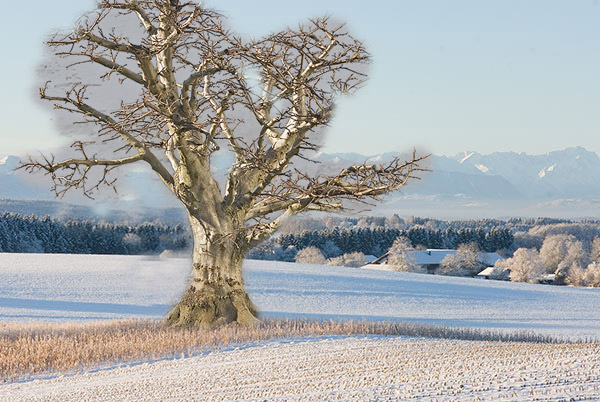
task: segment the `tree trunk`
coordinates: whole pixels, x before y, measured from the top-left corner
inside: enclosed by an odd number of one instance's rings
[[[173,326],[192,326],[211,327],[234,322],[244,325],[252,325],[258,322],[257,311],[244,289],[244,284],[242,276],[242,264],[244,255],[232,240],[208,240],[220,236],[207,236],[203,227],[191,217],[194,245],[192,260],[193,268],[189,286],[179,302],[166,317],[168,323]]]

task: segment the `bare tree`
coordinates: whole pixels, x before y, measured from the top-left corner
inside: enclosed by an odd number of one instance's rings
[[[41,89],[41,97],[97,129],[91,141],[79,140],[73,144],[76,156],[58,162],[53,156],[30,160],[22,166],[30,172],[43,171],[52,178],[58,196],[71,189],[78,189],[88,196],[102,186],[115,187],[112,171],[121,166],[145,162],[186,209],[193,234],[193,269],[190,286],[167,318],[172,325],[213,325],[230,322],[250,324],[256,321],[257,311],[244,290],[241,266],[246,253],[274,233],[285,218],[304,211],[341,211],[345,200],[374,200],[405,185],[419,169],[420,158],[413,155],[407,162],[397,158],[384,165],[355,165],[330,174],[312,175],[294,166],[292,160],[311,157],[319,131],[330,123],[337,96],[354,92],[365,80],[363,65],[369,62],[369,56],[362,43],[351,36],[343,24],[335,24],[328,18],[310,20],[307,24],[270,35],[260,40],[244,40],[227,29],[220,14],[196,4],[174,0],[106,0],[100,2],[96,11],[84,17],[74,31],[55,36],[47,44],[60,56],[80,68],[103,69],[101,81],[76,84],[62,92],[48,85]],[[124,101],[114,110],[105,110],[91,94],[98,83],[106,88],[116,80],[124,85],[122,90],[136,86],[139,95],[131,101]],[[230,152],[236,157],[224,184],[220,185],[211,168],[211,158],[218,150]],[[123,31],[124,27],[131,29],[132,17],[137,21],[135,34]],[[123,95],[116,90],[112,97]]]

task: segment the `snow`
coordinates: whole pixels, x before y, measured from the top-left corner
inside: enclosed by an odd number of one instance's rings
[[[490,169],[486,166],[481,164],[476,164],[475,167],[480,171],[484,173],[487,173],[489,170]]]
[[[458,250],[452,249],[427,249],[425,250],[410,250],[406,251],[407,257],[419,265],[437,265],[441,264],[446,256],[456,254]],[[503,258],[497,253],[489,253],[485,252],[480,254],[478,259],[483,263],[487,265],[493,266],[497,261]],[[362,267],[364,268],[380,270],[389,270],[384,267],[377,266],[386,264],[388,258],[387,255],[380,259],[380,264],[370,264],[372,261],[367,260],[368,264]]]
[[[556,169],[557,164],[553,164],[548,167],[543,169],[538,173],[538,177],[540,178],[544,178],[548,173],[554,171],[555,167]]]
[[[191,356],[117,366],[67,375],[44,377],[0,385],[0,401],[38,400],[82,401],[87,400],[250,400],[454,400],[591,400],[600,397],[600,355],[595,344],[534,344],[447,340],[400,337],[314,337],[235,345]],[[248,260],[244,265],[247,289],[265,316],[321,318],[396,320],[508,331],[528,331],[572,338],[595,337],[600,333],[600,289],[583,289],[335,267]],[[0,254],[0,321],[58,321],[162,317],[184,289],[190,264],[187,259],[122,256],[16,254]]]
[[[528,331],[560,337],[579,338],[597,338],[600,333],[600,289],[564,287],[518,283],[350,268],[247,260],[244,265],[247,290],[265,317],[299,317],[321,319],[350,319],[395,320],[460,327],[490,329],[508,332]],[[0,254],[0,321],[26,321],[31,320],[58,321],[127,318],[162,318],[184,290],[191,263],[185,258],[160,259],[155,257],[131,256]]]
[[[222,350],[179,359],[169,359],[66,376],[0,386],[0,398],[4,401],[39,400],[74,401],[99,400],[108,401],[131,400],[195,400],[212,401],[235,400],[275,401],[354,400],[505,400],[516,401],[545,400],[595,400],[600,394],[600,356],[593,345],[566,345],[477,342],[398,337],[330,337],[295,340],[283,340]]]
[[[461,164],[465,162],[475,154],[475,152],[468,152],[470,153],[465,152],[464,155],[465,155],[460,161]]]

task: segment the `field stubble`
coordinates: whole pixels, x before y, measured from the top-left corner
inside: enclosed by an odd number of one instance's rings
[[[0,399],[8,401],[48,401],[191,400],[214,401],[235,400],[290,401],[339,400],[402,400],[453,401],[457,400],[548,401],[568,401],[597,400],[600,395],[600,358],[597,344],[476,341],[406,337],[356,335],[348,337],[331,337],[278,340],[246,346],[237,346],[191,356],[81,373],[69,376],[0,385]]]
[[[290,338],[324,336],[376,335],[389,336],[410,336],[453,339],[560,344],[558,339],[527,333],[505,334],[474,329],[454,328],[406,323],[355,321],[266,320],[256,327],[244,327],[236,325],[224,326],[208,330],[197,328],[172,328],[159,321],[145,320],[120,320],[107,322],[46,324],[38,323],[0,323],[0,382],[18,381],[39,374],[53,375],[59,373],[73,372],[122,363],[128,363],[189,355],[233,344],[243,344],[277,338]]]

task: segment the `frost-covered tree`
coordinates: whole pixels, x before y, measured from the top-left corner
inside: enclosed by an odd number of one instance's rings
[[[533,249],[534,248],[539,250],[542,246],[544,240],[541,235],[533,234],[526,232],[515,232],[513,240],[513,250],[520,248],[529,248]]]
[[[592,242],[591,244],[590,251],[590,257],[591,261],[600,262],[600,237],[595,237]]]
[[[576,241],[568,244],[567,253],[565,257],[558,266],[555,272],[556,276],[556,284],[562,284],[565,280],[565,279],[568,274],[570,269],[577,267],[585,267],[590,262],[589,258],[580,241]]]
[[[302,249],[296,254],[295,261],[298,263],[313,264],[324,265],[327,261],[320,250],[316,247],[313,246]]]
[[[497,280],[503,280],[507,281],[510,280],[510,270],[509,270],[505,260],[498,260],[494,266],[493,266],[491,271],[488,276],[490,279]]]
[[[512,258],[510,258],[504,261],[503,265],[510,270],[510,281],[520,282],[538,283],[547,273],[543,262],[538,251],[534,249],[529,249],[521,248],[516,250]]]
[[[585,267],[589,262],[588,254],[584,248],[583,243],[574,236],[569,234],[549,235],[545,240],[540,251],[540,256],[543,262],[547,272],[556,274],[555,284],[561,284],[565,283],[567,277],[570,269],[579,269],[576,267]]]
[[[413,244],[408,237],[404,236],[398,236],[394,241],[389,249],[390,257],[402,253],[406,251],[414,250]]]
[[[245,292],[241,266],[248,251],[272,235],[287,217],[306,211],[338,211],[344,207],[344,200],[376,199],[405,185],[418,169],[419,158],[395,159],[383,165],[361,164],[334,171],[315,174],[292,163],[313,156],[322,131],[331,121],[338,96],[352,93],[363,84],[369,56],[362,42],[351,36],[345,26],[325,17],[257,39],[245,40],[228,29],[222,15],[193,2],[174,0],[100,0],[97,10],[83,17],[72,31],[58,33],[47,42],[56,55],[45,62],[48,83],[40,90],[41,98],[53,103],[60,112],[87,124],[79,125],[78,140],[73,143],[72,156],[60,161],[51,156],[27,162],[24,167],[30,171],[41,171],[51,176],[57,196],[76,188],[89,195],[101,186],[115,187],[113,171],[126,165],[142,164],[155,174],[186,210],[194,240],[192,277],[188,288],[167,319],[173,325],[211,325],[233,322],[253,324],[258,313]],[[224,180],[218,180],[213,159],[224,152],[233,160]],[[81,80],[67,81],[77,75]]]
[[[388,252],[387,264],[391,266],[395,271],[402,272],[406,272],[425,273],[427,269],[416,263],[412,252],[414,248],[411,241],[405,236],[399,236],[394,241]]]
[[[438,274],[453,276],[473,276],[479,273],[485,268],[485,264],[480,260],[481,252],[477,243],[470,243],[466,244],[461,244],[458,248],[456,254],[449,254],[443,259],[437,272]]]
[[[557,234],[546,237],[540,250],[540,256],[547,271],[553,273],[557,271],[562,262],[562,267],[570,265],[574,261],[566,261],[570,249],[572,258],[576,257],[575,253],[579,247],[574,245],[578,240],[573,235],[563,234]]]
[[[600,287],[600,262],[596,261],[587,266],[585,275],[584,280],[585,286]]]
[[[341,266],[358,268],[366,264],[365,255],[361,252],[354,252],[350,253],[347,253],[340,256],[331,258],[327,260],[327,265],[336,266]]]
[[[544,238],[554,235],[571,235],[585,244],[590,244],[594,238],[600,236],[600,223],[586,222],[561,222],[563,223],[543,224],[532,227],[528,232],[534,235],[538,235]]]
[[[578,263],[574,263],[570,268],[567,273],[565,279],[565,283],[569,285],[575,286],[592,287],[600,287],[600,262],[593,262],[584,267]]]

